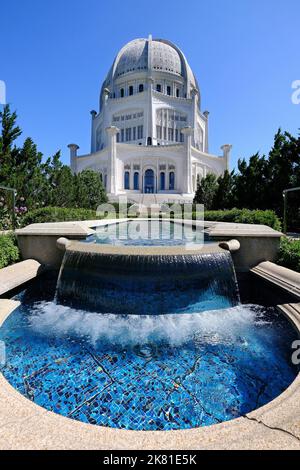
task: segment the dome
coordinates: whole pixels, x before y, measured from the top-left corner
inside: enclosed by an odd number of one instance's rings
[[[175,45],[168,40],[160,39],[153,39],[150,35],[148,39],[141,38],[132,40],[123,47],[117,55],[111,68],[104,82],[101,90],[100,105],[100,109],[104,101],[104,92],[107,88],[113,95],[115,91],[116,81],[120,82],[121,79],[128,80],[134,79],[134,74],[139,74],[143,73],[151,75],[154,79],[156,75],[164,73],[168,74],[168,78],[172,75],[183,80],[184,88],[186,97],[191,98],[191,89],[199,89],[197,81],[182,51]]]
[[[118,57],[116,58],[114,66],[114,79],[120,76],[133,71],[144,70],[148,70],[148,41],[141,39],[137,39],[127,44],[121,51]]]
[[[145,70],[159,70],[172,73],[183,76],[185,71],[184,61],[179,52],[175,47],[161,40],[155,40],[137,39],[127,44],[120,52],[116,59],[114,66],[114,78],[121,76],[134,71]]]

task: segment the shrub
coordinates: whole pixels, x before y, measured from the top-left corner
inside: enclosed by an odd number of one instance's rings
[[[96,211],[88,209],[51,207],[43,207],[45,208],[36,209],[25,214],[22,219],[22,226],[24,226],[35,223],[57,222],[83,220],[87,220],[102,219],[96,216]],[[276,230],[280,230],[281,228],[280,220],[273,211],[256,211],[233,209],[234,210],[222,211],[209,211],[205,212],[205,219],[210,221],[229,222],[239,223],[260,224],[267,225]],[[115,208],[118,217],[118,204],[113,204]],[[193,218],[196,219],[196,213],[194,209]]]
[[[19,261],[20,257],[20,255],[15,236],[13,235],[0,235],[0,269],[18,261]]]
[[[286,238],[282,238],[281,240],[277,263],[287,268],[300,272],[300,240],[294,240]]]
[[[274,212],[270,210],[266,210],[264,211],[260,210],[236,209],[231,210],[217,211],[205,211],[205,220],[210,221],[226,222],[239,223],[251,224],[266,225],[276,230],[281,231],[281,224],[280,220]],[[195,218],[197,213],[194,213]]]
[[[88,209],[71,208],[51,207],[45,207],[43,208],[37,209],[30,211],[23,217],[22,222],[22,227],[35,223],[59,222],[70,221],[91,220],[96,219],[96,211]]]

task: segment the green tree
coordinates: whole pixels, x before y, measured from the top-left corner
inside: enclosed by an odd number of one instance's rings
[[[44,171],[48,186],[48,191],[46,191],[48,198],[46,205],[61,207],[74,207],[76,204],[76,185],[77,181],[69,166],[63,165],[60,159],[60,152],[58,152],[50,159],[48,159],[44,166]]]
[[[217,178],[215,174],[208,173],[206,177],[198,181],[197,189],[194,200],[194,204],[204,204],[205,210],[212,210],[213,206],[214,199],[217,192],[218,186]]]
[[[219,177],[217,181],[218,185],[213,201],[213,209],[219,210],[220,209],[224,210],[225,209],[230,209],[235,206],[235,196],[234,192],[235,188],[235,176],[234,171],[230,173],[227,169],[223,175]]]
[[[107,198],[106,194],[101,178],[100,173],[94,171],[89,169],[86,169],[77,175],[77,203],[78,207],[96,210],[99,204],[107,202]]]
[[[89,169],[77,176],[72,174],[71,169],[62,163],[59,152],[43,161],[43,156],[31,138],[27,138],[22,145],[18,147],[15,142],[22,132],[16,123],[18,114],[11,112],[9,106],[5,106],[0,115],[1,130],[0,141],[0,182],[4,185],[14,187],[17,191],[17,199],[18,213],[23,213],[27,209],[32,209],[42,206],[77,207],[96,208],[98,204],[107,200],[105,191],[101,181],[100,174]]]
[[[27,138],[21,148],[19,148],[14,161],[11,161],[11,170],[10,174],[7,178],[10,186],[14,187],[17,191],[17,195],[25,200],[27,205],[34,208],[35,203],[40,200],[40,193],[43,176],[41,172],[41,168],[42,154],[38,150],[32,139]]]
[[[266,199],[265,195],[268,182],[268,162],[265,157],[256,153],[255,155],[251,156],[248,163],[247,163],[245,159],[238,161],[238,173],[235,177],[235,187],[234,191],[235,203],[238,208],[259,209],[267,209]]]
[[[282,215],[283,206],[282,201],[282,192],[286,189],[297,186],[299,182],[300,170],[300,142],[299,137],[293,137],[289,132],[282,132],[280,128],[275,136],[273,146],[269,154],[269,158],[268,162],[269,166],[269,178],[268,185],[266,189],[266,203],[270,208],[275,210],[278,214]]]
[[[10,174],[11,166],[14,165],[14,161],[16,160],[18,152],[18,148],[14,144],[16,140],[22,133],[21,129],[16,125],[17,116],[16,112],[11,113],[9,105],[5,105],[3,110],[0,114],[1,133],[0,138],[0,182],[6,184],[6,179]]]

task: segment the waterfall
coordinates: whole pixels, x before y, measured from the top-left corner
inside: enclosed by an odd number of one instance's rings
[[[57,286],[57,300],[62,304],[91,311],[128,315],[158,315],[174,313],[192,313],[236,306],[239,302],[238,286],[231,256],[229,252],[222,252],[203,254],[164,255],[116,254],[67,249],[62,264]]]

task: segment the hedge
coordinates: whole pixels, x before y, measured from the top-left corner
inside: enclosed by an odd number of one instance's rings
[[[263,211],[261,210],[235,209],[231,209],[233,210],[205,211],[205,220],[210,221],[226,222],[239,223],[251,224],[266,225],[276,230],[281,231],[281,224],[280,220],[274,211],[268,210]]]
[[[96,211],[88,209],[74,208],[47,207],[46,207],[37,209],[30,211],[23,217],[22,222],[22,227],[35,223],[58,222],[70,221],[91,220],[96,219]]]
[[[233,210],[215,211],[209,211],[205,212],[205,220],[210,221],[241,223],[266,225],[276,230],[281,230],[281,224],[279,219],[273,211],[269,210],[264,211],[258,210],[253,211],[244,209],[231,209]],[[22,226],[37,223],[70,221],[83,220],[93,220],[98,218],[95,211],[87,209],[73,208],[46,207],[31,211],[22,218]],[[196,219],[196,212],[193,212],[193,218]],[[118,205],[115,203],[116,212],[118,211]]]
[[[14,235],[0,235],[0,269],[5,267],[18,261],[19,261],[20,257],[19,249],[18,248],[16,239]]]
[[[300,272],[300,240],[295,240],[286,238],[282,238],[281,240],[279,253],[277,263],[287,268],[291,269],[295,271]]]

